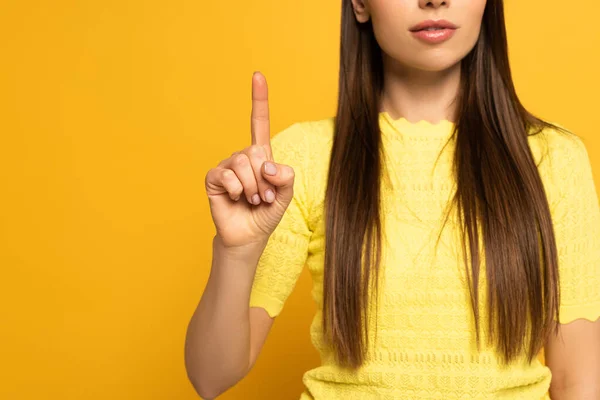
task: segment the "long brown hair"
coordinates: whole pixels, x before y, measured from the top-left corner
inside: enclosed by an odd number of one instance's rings
[[[489,342],[493,343],[505,364],[525,351],[530,362],[535,358],[554,325],[553,318],[559,319],[558,259],[550,211],[543,184],[528,144],[528,135],[538,133],[546,127],[563,130],[536,117],[525,109],[517,97],[510,71],[502,0],[487,0],[480,35],[474,48],[461,62],[461,83],[457,99],[457,117],[452,135],[456,138],[453,165],[457,188],[452,201],[458,212],[463,241],[462,245],[476,327],[478,347],[480,340],[478,293],[480,259],[485,258],[487,277]],[[379,117],[383,78],[382,55],[370,22],[361,24],[356,21],[350,0],[342,0],[341,51],[338,104],[325,200],[325,226],[326,232],[322,322],[324,337],[332,346],[338,363],[355,369],[363,363],[368,345],[367,322],[370,284],[377,293],[383,228],[380,213],[382,161],[383,155]],[[484,249],[480,255],[479,232],[482,236]]]

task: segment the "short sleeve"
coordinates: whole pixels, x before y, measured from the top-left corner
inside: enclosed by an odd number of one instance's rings
[[[579,318],[583,318],[593,321],[600,317],[600,208],[589,156],[583,141],[578,137],[573,135],[568,137],[560,136],[559,144],[553,153],[558,155],[552,160],[559,197],[553,207],[552,215],[558,254],[560,286],[560,323],[567,323]]]
[[[258,262],[250,296],[250,307],[263,307],[272,318],[279,315],[287,299],[293,290],[307,260],[309,242],[312,233],[309,228],[308,219],[309,202],[306,178],[309,173],[306,159],[309,153],[308,140],[302,127],[302,122],[290,126],[272,137],[271,144],[274,159],[278,163],[289,165],[294,169],[295,176],[294,185],[294,196],[279,224],[272,233]]]

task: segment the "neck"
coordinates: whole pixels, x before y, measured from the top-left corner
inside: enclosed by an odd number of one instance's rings
[[[455,119],[456,101],[460,83],[460,62],[443,71],[428,71],[412,69],[399,65],[385,56],[384,63],[384,89],[382,95],[382,110],[388,113],[392,119],[403,117],[412,122],[417,122],[423,120],[434,123],[444,120],[452,121]]]

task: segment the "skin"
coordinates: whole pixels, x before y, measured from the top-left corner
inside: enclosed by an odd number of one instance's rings
[[[217,233],[213,239],[213,256],[210,275],[201,298],[187,328],[185,348],[185,366],[190,381],[200,396],[205,399],[213,399],[241,380],[252,369],[274,321],[264,309],[259,307],[247,307],[258,261],[266,246],[269,236],[279,223],[293,196],[294,172],[293,167],[276,162],[272,153],[270,141],[270,123],[267,82],[262,74],[254,73],[252,80],[252,110],[250,122],[251,145],[232,154],[206,173],[205,185],[213,220]]]
[[[392,118],[403,117],[412,122],[423,120],[436,123],[443,119],[454,120],[456,111],[454,103],[460,83],[460,62],[474,46],[479,34],[486,0],[433,0],[352,0],[357,22],[364,23],[371,20],[376,38],[383,52],[384,70],[384,90],[382,111],[387,111]],[[544,345],[546,364],[552,372],[550,394],[553,400],[578,399],[600,400],[600,320],[578,319],[566,324],[560,324],[560,334],[549,337]],[[442,43],[428,44],[414,38],[409,29],[416,24],[427,19],[446,19],[459,27],[452,38]]]
[[[383,99],[383,110],[389,112],[391,117],[396,118],[401,116],[412,122],[424,120],[434,123],[444,119],[453,120],[455,109],[453,102],[458,91],[460,79],[460,62],[473,48],[478,38],[486,0],[427,1],[420,0],[352,0],[357,21],[363,23],[371,20],[376,38],[383,51],[385,89]],[[445,19],[458,26],[453,38],[442,43],[430,44],[417,40],[409,30],[415,24],[428,19]]]
[[[206,177],[206,188],[217,233],[213,241],[213,257],[210,278],[188,327],[185,354],[188,377],[198,393],[205,399],[215,398],[245,377],[257,360],[274,321],[263,308],[247,306],[255,269],[270,233],[277,225],[293,195],[294,172],[291,166],[276,163],[270,150],[269,113],[267,85],[264,76],[255,73],[252,83],[251,145],[234,153],[209,172]],[[403,117],[412,122],[423,120],[435,123],[443,119],[453,120],[455,111],[453,103],[459,86],[461,59],[473,48],[480,30],[486,0],[423,1],[417,0],[352,0],[358,23],[372,20],[378,42],[384,51],[384,75],[385,86],[382,111],[387,111],[392,118]],[[546,360],[553,373],[551,392],[552,399],[600,399],[600,391],[596,385],[600,374],[600,323],[578,320],[562,326],[562,338],[550,338],[546,346]],[[441,44],[433,45],[420,42],[411,35],[408,28],[423,20],[445,18],[460,27],[452,38]],[[271,161],[277,168],[276,175],[269,175],[264,167]],[[266,195],[270,188],[275,197]],[[255,203],[251,199],[257,196],[261,199]]]

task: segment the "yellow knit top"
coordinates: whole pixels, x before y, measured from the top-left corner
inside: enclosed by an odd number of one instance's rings
[[[481,350],[477,352],[474,325],[457,223],[450,218],[436,243],[448,202],[455,189],[451,166],[454,149],[451,133],[454,124],[445,120],[436,124],[424,121],[412,123],[403,118],[394,120],[384,111],[379,116],[391,187],[384,185],[382,211],[385,228],[376,339],[374,322],[369,322],[370,339],[366,362],[356,372],[336,366],[331,349],[324,345],[321,330],[325,230],[323,214],[328,166],[333,136],[333,118],[295,123],[271,138],[275,161],[293,166],[296,174],[294,198],[276,229],[271,236],[258,264],[250,298],[250,307],[262,307],[273,317],[280,313],[304,266],[308,267],[313,279],[312,296],[318,308],[310,330],[312,342],[321,357],[321,364],[303,375],[304,391],[299,395],[301,400],[440,399],[548,399],[551,372],[538,357],[529,365],[524,356],[507,367],[502,366],[493,349],[486,345],[487,334],[482,330]],[[529,136],[529,142],[545,187],[553,220],[559,257],[561,301],[560,308],[561,324],[580,318],[595,320],[600,316],[600,209],[587,150],[581,138],[547,129],[541,133]],[[486,320],[485,263],[482,259],[480,291],[481,322]]]

